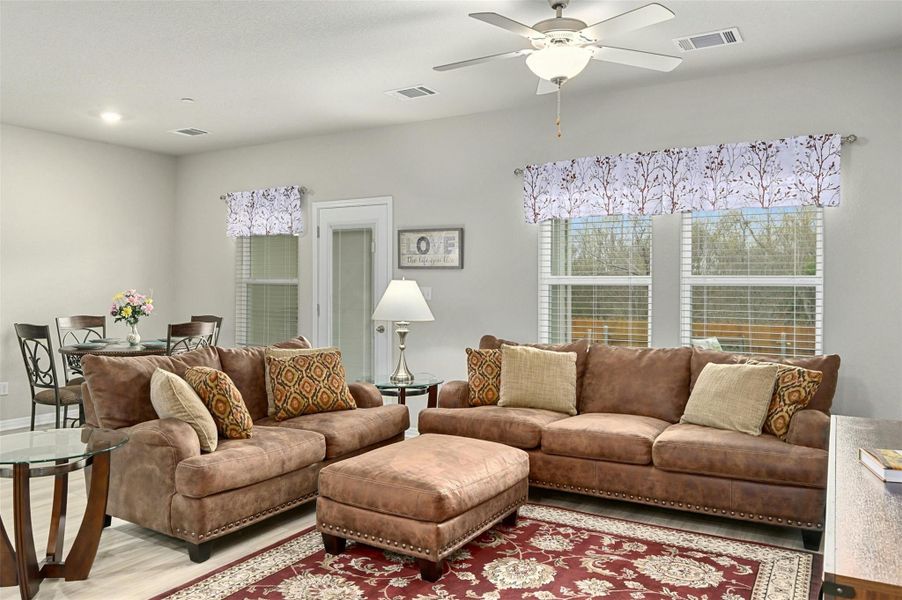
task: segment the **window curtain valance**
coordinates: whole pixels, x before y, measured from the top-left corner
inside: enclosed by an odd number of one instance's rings
[[[706,146],[583,158],[528,166],[523,171],[524,214],[527,223],[537,223],[552,219],[621,214],[650,215],[697,211],[711,211],[744,208],[769,208],[800,205],[837,206],[840,201],[840,171],[841,137],[838,133],[801,136],[774,140]]]
[[[227,233],[228,237],[239,237],[261,235],[301,235],[304,230],[302,199],[306,191],[305,187],[287,186],[228,193],[223,197],[228,207]]]

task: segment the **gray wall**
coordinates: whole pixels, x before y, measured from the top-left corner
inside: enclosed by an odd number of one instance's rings
[[[288,141],[184,157],[179,161],[177,217],[178,263],[176,273],[181,313],[199,310],[233,314],[233,243],[224,236],[224,208],[218,197],[228,191],[296,183],[313,189],[312,202],[386,195],[394,197],[394,227],[461,225],[466,228],[466,268],[460,271],[396,271],[431,288],[435,323],[414,324],[409,343],[412,367],[455,378],[465,375],[464,349],[489,332],[516,339],[534,339],[537,334],[537,227],[522,223],[519,180],[511,171],[520,165],[590,155],[770,138],[829,131],[858,134],[859,142],[843,151],[843,206],[826,210],[825,349],[844,357],[835,408],[838,412],[879,417],[902,417],[902,380],[897,373],[902,349],[902,316],[898,303],[902,290],[900,143],[902,139],[902,49],[619,91],[604,91],[577,98],[564,93],[562,140],[553,136],[554,97],[538,98],[530,108]],[[663,346],[679,344],[679,216],[655,218],[653,344]],[[301,241],[301,332],[312,331],[310,226]],[[223,339],[231,340],[231,319],[227,319]]]
[[[146,292],[153,288],[157,312],[138,327],[146,338],[164,336],[166,323],[176,316],[176,289],[171,278],[176,169],[176,158],[157,154],[5,125],[0,132],[0,180],[0,349],[0,381],[10,382],[9,397],[0,398],[0,420],[16,419],[30,413],[30,396],[24,367],[12,323],[51,324],[54,346],[57,346],[54,317],[75,314],[105,314],[115,292],[134,287]],[[128,328],[107,318],[109,333],[124,338]]]

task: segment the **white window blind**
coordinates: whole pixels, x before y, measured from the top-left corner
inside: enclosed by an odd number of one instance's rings
[[[790,356],[822,354],[823,302],[823,209],[812,207],[789,207],[775,209],[747,209],[718,212],[697,212],[683,214],[681,254],[681,336],[683,345],[691,345],[694,339],[716,337],[724,351]]]
[[[236,343],[240,345],[268,345],[298,336],[298,238],[290,235],[237,237],[236,272]]]
[[[652,231],[651,216],[616,215],[547,221],[541,224],[539,239],[539,340],[550,343],[560,343],[583,338],[609,345],[648,346],[650,341],[651,305],[651,263]]]

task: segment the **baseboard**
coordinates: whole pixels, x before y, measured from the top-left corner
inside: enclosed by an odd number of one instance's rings
[[[23,429],[27,431],[30,427],[30,416],[0,420],[0,432]],[[42,413],[35,416],[35,426],[51,425],[55,425],[55,413]]]

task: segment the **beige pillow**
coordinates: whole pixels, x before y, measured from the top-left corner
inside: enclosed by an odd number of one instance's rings
[[[157,368],[153,374],[150,383],[150,392],[151,402],[159,418],[173,418],[188,423],[194,430],[198,436],[201,449],[208,452],[212,452],[217,448],[218,442],[217,426],[208,410],[201,399],[188,382],[173,373]]]
[[[576,415],[576,353],[551,351],[524,346],[502,345],[501,350],[502,363],[499,406],[543,409],[572,415]]]
[[[779,367],[772,364],[751,365],[745,364],[719,364],[709,363],[703,368],[692,391],[680,422],[738,431],[756,436],[760,435],[769,407]]]
[[[296,356],[314,354],[329,351],[338,351],[338,347],[318,348],[288,349],[269,347],[264,352],[264,368],[265,388],[268,408],[267,413],[268,416],[273,416],[276,412],[273,394],[273,387],[267,361],[267,357],[280,358],[290,358]]]

